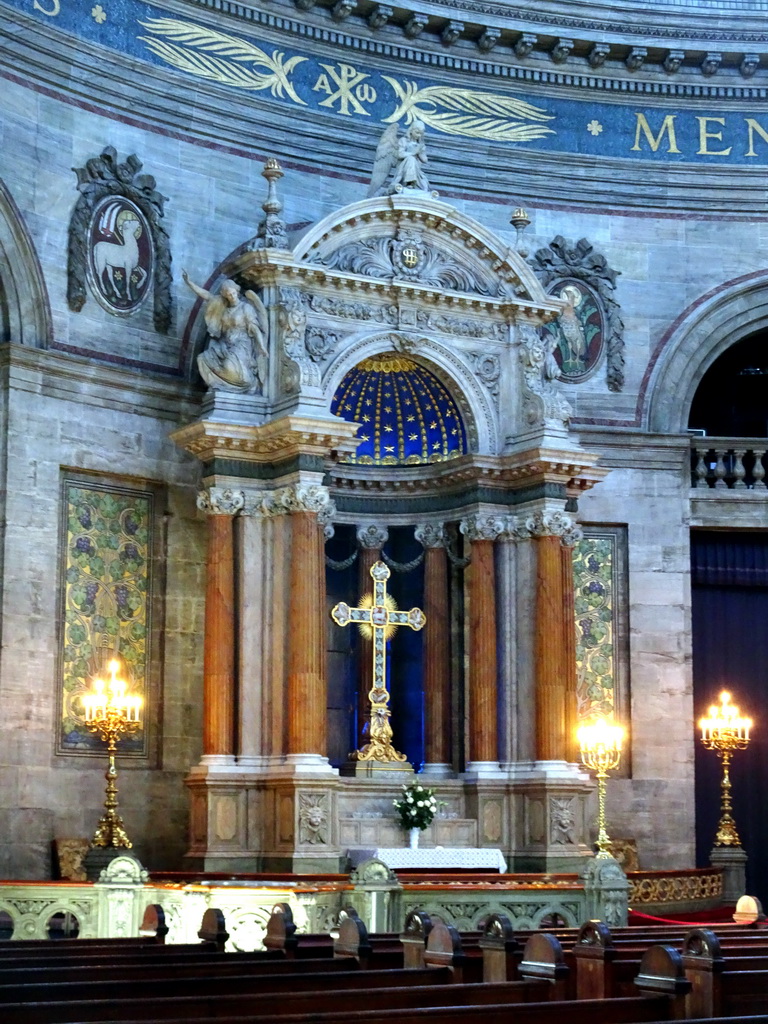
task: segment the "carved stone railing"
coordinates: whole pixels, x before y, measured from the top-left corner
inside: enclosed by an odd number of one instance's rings
[[[767,491],[765,479],[768,462],[768,438],[739,438],[695,437],[691,440],[691,487],[699,489]]]

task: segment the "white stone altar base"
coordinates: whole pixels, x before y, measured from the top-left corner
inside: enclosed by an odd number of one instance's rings
[[[381,861],[391,869],[428,868],[442,869],[465,868],[477,870],[488,869],[506,873],[507,863],[500,849],[488,848],[459,848],[437,846],[432,848],[383,847],[367,849],[361,848],[348,850],[348,857],[353,868],[367,859],[375,859]]]

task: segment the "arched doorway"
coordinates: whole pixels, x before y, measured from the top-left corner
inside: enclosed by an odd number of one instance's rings
[[[747,853],[747,891],[765,900],[768,896],[766,883],[768,827],[760,810],[768,799],[768,739],[761,715],[768,693],[764,667],[764,625],[768,617],[768,496],[762,483],[768,436],[768,330],[763,328],[739,340],[718,355],[701,378],[691,403],[688,424],[690,432],[702,435],[698,442],[699,455],[706,451],[707,482],[732,503],[742,491],[745,503],[754,506],[755,529],[735,530],[724,525],[718,530],[693,529],[691,537],[693,679],[695,711],[701,716],[724,689],[730,692],[743,711],[757,720],[748,750],[735,756],[731,769],[734,815],[742,846]],[[697,860],[701,864],[708,863],[720,815],[721,762],[697,742],[696,767]]]

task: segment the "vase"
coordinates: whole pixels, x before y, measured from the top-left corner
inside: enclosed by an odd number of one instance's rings
[[[420,830],[417,826],[409,829],[409,845],[411,849],[418,849],[419,843],[419,836]]]

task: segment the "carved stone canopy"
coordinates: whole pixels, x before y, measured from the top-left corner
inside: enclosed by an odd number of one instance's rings
[[[532,322],[545,323],[560,314],[564,303],[548,294],[523,258],[491,231],[449,205],[421,194],[417,197],[401,194],[366,199],[340,209],[309,229],[290,254],[262,250],[243,253],[226,268],[228,273],[257,288],[271,281],[284,286],[289,284],[306,292],[332,284],[338,292],[357,292],[374,300],[374,320],[395,325],[396,317],[387,312],[387,303],[411,300],[433,303],[438,314],[444,306],[467,312],[494,312],[508,323],[521,315]],[[354,300],[345,297],[347,315],[354,314]],[[359,319],[370,319],[360,307]]]

